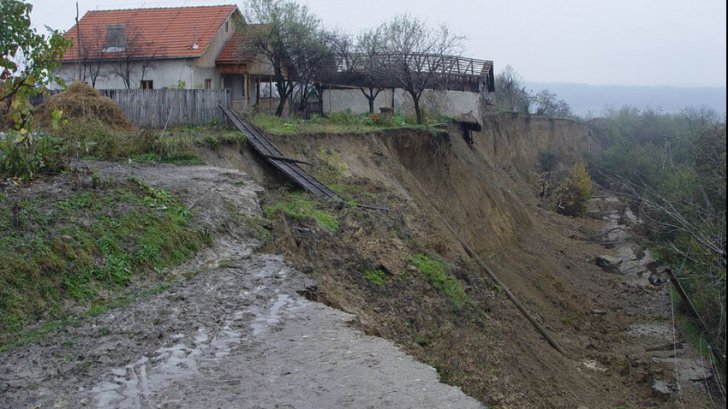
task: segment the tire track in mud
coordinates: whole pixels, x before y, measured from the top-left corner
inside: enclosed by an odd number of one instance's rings
[[[36,343],[0,353],[0,408],[67,408],[86,407],[109,408],[352,408],[396,407],[401,408],[481,408],[480,404],[454,387],[439,383],[435,369],[416,361],[388,341],[366,335],[348,325],[354,316],[308,300],[297,294],[313,283],[306,275],[288,266],[280,256],[253,253],[258,244],[254,238],[230,227],[230,206],[247,218],[261,216],[256,194],[262,190],[240,172],[208,167],[160,166],[130,169],[117,164],[95,164],[103,177],[128,177],[130,172],[149,183],[178,193],[215,237],[215,245],[198,256],[196,260],[176,269],[181,281],[166,292],[58,330]],[[185,272],[201,270],[189,280],[181,279]]]

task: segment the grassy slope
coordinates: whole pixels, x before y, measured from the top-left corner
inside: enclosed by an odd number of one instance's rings
[[[0,333],[6,338],[25,326],[40,319],[58,319],[65,315],[68,305],[80,305],[89,312],[114,300],[111,295],[138,281],[161,276],[164,268],[178,264],[192,256],[201,244],[211,242],[205,233],[194,230],[189,225],[191,213],[168,192],[150,187],[137,179],[122,181],[101,181],[95,174],[71,173],[0,193],[0,271]]]

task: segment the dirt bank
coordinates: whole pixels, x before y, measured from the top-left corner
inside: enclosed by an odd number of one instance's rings
[[[334,236],[309,221],[295,220],[278,214],[272,221],[273,239],[267,249],[280,253],[317,279],[318,289],[309,296],[356,315],[362,330],[394,340],[418,358],[436,367],[443,378],[492,406],[502,408],[553,408],[679,407],[675,395],[662,397],[651,388],[656,377],[669,377],[667,366],[652,366],[652,357],[647,351],[661,340],[633,337],[629,332],[634,325],[666,323],[664,290],[625,284],[625,277],[608,274],[594,264],[596,255],[615,251],[594,240],[604,223],[600,220],[567,218],[540,207],[535,183],[539,177],[537,156],[544,151],[554,153],[565,168],[590,144],[586,129],[577,123],[539,118],[510,117],[487,119],[483,132],[474,135],[474,144],[470,147],[455,129],[448,135],[426,135],[411,131],[366,135],[312,135],[274,138],[286,155],[314,162],[310,170],[351,198],[390,209],[384,213],[345,207],[330,208],[342,226]],[[508,300],[491,283],[459,244],[461,239],[472,247],[566,351],[565,357],[549,346]],[[413,257],[423,253],[447,260],[447,274],[458,279],[469,299],[463,306],[455,303],[413,263]],[[219,152],[206,158],[211,161],[222,160],[255,173],[258,165],[250,161],[238,161],[233,154]],[[685,386],[681,392],[691,399],[691,407],[711,407],[696,388]],[[288,200],[286,191],[272,191],[265,200],[270,204]],[[372,269],[383,273],[383,285],[365,276]]]
[[[179,194],[196,215],[194,220],[212,233],[215,245],[174,271],[171,289],[155,296],[141,297],[137,303],[53,331],[39,341],[0,352],[0,408],[198,408],[202,407],[243,408],[319,408],[324,407],[479,408],[481,404],[452,387],[438,382],[436,370],[412,359],[388,341],[365,335],[347,325],[354,317],[298,295],[313,285],[310,278],[287,265],[280,256],[255,253],[266,233],[259,231],[260,206],[257,201],[261,188],[239,171],[208,167],[177,167],[173,166],[133,167],[89,162],[103,178],[139,177],[153,185]]]

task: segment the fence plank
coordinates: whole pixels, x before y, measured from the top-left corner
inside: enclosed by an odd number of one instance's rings
[[[202,125],[224,121],[221,112],[218,108],[218,104],[228,107],[229,91],[225,89],[221,90],[185,90],[173,89],[143,90],[139,89],[129,90],[124,89],[116,90],[99,90],[100,94],[109,97],[117,103],[127,118],[137,126],[155,128],[162,128],[166,126],[185,125]]]

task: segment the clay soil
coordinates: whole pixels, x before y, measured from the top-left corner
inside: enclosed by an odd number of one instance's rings
[[[715,407],[705,392],[706,381],[675,380],[671,343],[670,304],[666,287],[649,286],[631,277],[608,273],[595,265],[595,255],[614,253],[596,238],[606,222],[597,218],[570,218],[554,213],[546,203],[540,203],[536,161],[521,160],[521,165],[493,155],[496,149],[477,140],[469,147],[456,131],[434,137],[409,131],[393,134],[337,136],[315,135],[276,138],[275,142],[287,155],[315,162],[309,170],[337,188],[348,198],[388,209],[383,211],[331,204],[327,209],[339,219],[339,232],[331,234],[310,221],[295,220],[278,212],[272,219],[272,238],[266,250],[279,253],[318,282],[307,296],[357,316],[356,324],[367,333],[392,340],[420,360],[436,367],[443,381],[462,387],[465,392],[494,408],[642,408]],[[449,272],[463,284],[470,302],[458,308],[413,267],[412,256],[425,253],[446,260]],[[564,349],[564,355],[554,350],[465,252],[462,242],[472,247]],[[206,159],[260,174],[261,163],[238,159],[235,152],[213,152]],[[268,177],[265,202],[269,205],[290,199],[290,186]],[[374,268],[387,274],[383,286],[366,279],[363,273]],[[697,357],[678,332],[679,357]],[[652,388],[656,381],[666,382],[673,392],[663,395]],[[575,156],[562,155],[563,166],[569,166]]]
[[[276,211],[260,230],[259,195],[264,207],[291,200],[293,188],[248,151],[223,147],[199,152],[206,162],[219,168],[180,168],[165,166],[134,169],[112,164],[101,169],[104,177],[127,177],[132,171],[152,185],[175,191],[217,238],[215,246],[178,270],[178,282],[167,292],[52,333],[40,341],[2,353],[0,391],[11,407],[101,407],[112,398],[118,407],[200,407],[302,407],[446,407],[478,406],[456,390],[436,383],[434,372],[402,355],[391,343],[437,370],[440,379],[493,408],[711,408],[724,406],[704,393],[706,381],[674,378],[673,339],[670,302],[665,286],[652,286],[632,277],[606,272],[595,265],[595,255],[616,253],[598,239],[606,222],[598,218],[567,218],[540,202],[536,152],[522,154],[509,149],[506,126],[490,144],[478,134],[470,147],[455,129],[436,136],[409,131],[371,135],[308,135],[274,139],[284,154],[314,163],[308,169],[352,201],[347,204],[320,203],[319,208],[336,217],[339,227],[333,234],[309,219],[296,219]],[[419,270],[413,258],[423,254],[447,262],[447,272],[464,288],[468,302],[457,304]],[[563,348],[564,355],[552,348],[464,250],[463,242],[473,249]],[[569,166],[579,148],[563,137],[557,145],[563,167]],[[700,359],[678,331],[680,363]],[[373,269],[384,274],[381,284],[364,275]],[[241,401],[240,390],[268,404]],[[428,389],[429,406],[415,399]],[[666,384],[666,394],[652,388],[657,381]],[[354,206],[356,202],[385,208],[378,210]],[[334,395],[345,400],[320,400]],[[529,141],[521,141],[525,153]]]

